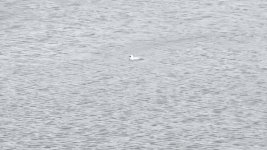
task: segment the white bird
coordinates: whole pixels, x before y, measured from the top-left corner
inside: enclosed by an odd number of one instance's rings
[[[129,60],[133,61],[142,60],[143,60],[143,58],[132,56],[134,55],[130,55],[129,58]]]

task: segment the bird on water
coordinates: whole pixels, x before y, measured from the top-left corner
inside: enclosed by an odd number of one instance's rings
[[[132,56],[134,55],[130,55],[129,58],[129,60],[134,61],[141,60],[145,60],[143,58]]]

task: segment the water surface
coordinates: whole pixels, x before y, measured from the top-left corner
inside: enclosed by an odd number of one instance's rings
[[[48,149],[55,150],[84,149],[111,150],[109,149],[142,150],[156,149],[170,150],[263,150],[267,148],[266,143],[267,55],[267,2],[260,0],[251,1],[247,0],[218,0],[190,1],[176,0],[145,0],[141,1],[135,0],[128,1],[124,0],[78,0],[45,0],[33,1],[6,0],[0,2],[0,140],[0,149],[7,150],[37,150]],[[135,62],[130,62],[127,57],[131,54],[144,57],[145,61]]]

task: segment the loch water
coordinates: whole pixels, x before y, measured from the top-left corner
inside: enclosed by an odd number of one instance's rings
[[[199,1],[191,0],[47,0],[0,0],[0,150],[144,150],[266,150],[267,118],[267,1],[261,0],[205,0]],[[143,57],[143,61],[132,62],[127,59],[131,55]]]

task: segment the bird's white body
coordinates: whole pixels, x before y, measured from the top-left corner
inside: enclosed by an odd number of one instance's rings
[[[143,60],[143,58],[132,56],[134,55],[130,55],[129,58],[129,60],[133,61],[138,60]]]

